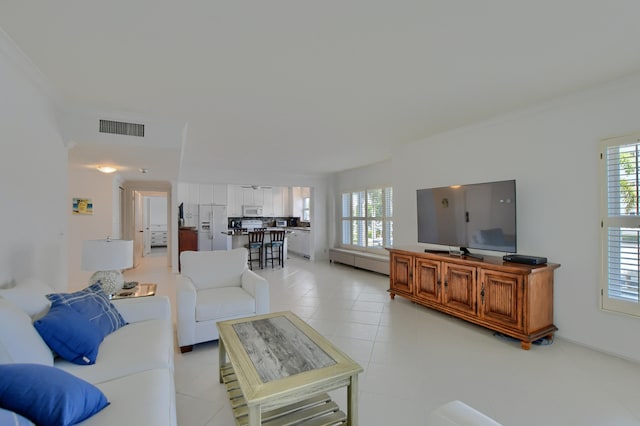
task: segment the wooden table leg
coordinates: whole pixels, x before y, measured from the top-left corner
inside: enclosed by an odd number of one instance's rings
[[[529,342],[521,341],[521,348],[524,350],[529,350],[531,347],[531,342]]]
[[[260,405],[256,405],[248,407],[248,426],[261,426],[262,421],[261,420],[261,409]]]
[[[347,405],[348,403],[347,412],[347,426],[358,426],[358,408],[357,410],[358,402],[358,379],[357,375],[352,375],[347,390]]]
[[[226,362],[226,352],[225,348],[224,343],[221,337],[218,339],[219,351],[219,383],[223,383],[222,367]]]

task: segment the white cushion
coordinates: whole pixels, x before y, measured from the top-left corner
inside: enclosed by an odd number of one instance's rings
[[[176,425],[175,392],[173,380],[173,373],[168,369],[157,369],[134,374],[96,385],[105,395],[111,404],[90,418],[78,424],[84,426],[144,425]]]
[[[52,353],[33,326],[31,318],[23,311],[11,302],[1,297],[0,298],[0,345],[2,348],[0,350],[0,356],[4,361],[11,360],[17,363],[33,363],[53,366],[53,357]]]
[[[460,401],[456,400],[445,404],[434,410],[427,418],[425,425],[434,426],[502,426],[489,417]]]
[[[96,363],[92,365],[76,365],[61,359],[56,359],[55,366],[87,381],[94,384],[118,378],[130,374],[157,368],[173,369],[174,339],[171,320],[150,320],[129,324],[106,336],[100,347]]]
[[[196,288],[201,289],[220,287],[239,286],[241,273],[247,268],[247,250],[243,248],[233,249],[233,250],[201,251],[186,251],[181,253],[181,274],[190,278]]]
[[[112,300],[112,303],[120,313],[124,320],[129,323],[155,319],[164,319],[171,320],[171,306],[168,296],[156,296],[150,297],[141,297],[118,299]]]
[[[255,315],[255,299],[240,287],[225,287],[223,288],[218,288],[198,291],[197,293],[195,318],[197,322],[242,315]]]
[[[11,288],[4,289],[0,289],[0,297],[3,297],[18,306],[34,320],[36,320],[44,316],[49,310],[51,303],[44,295],[56,292],[51,287],[35,279],[31,279],[20,282]]]

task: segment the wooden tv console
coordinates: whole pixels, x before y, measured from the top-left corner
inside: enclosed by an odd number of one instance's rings
[[[522,349],[529,350],[532,342],[543,337],[552,337],[557,328],[553,323],[553,291],[554,271],[560,264],[530,265],[504,262],[501,257],[485,256],[482,260],[464,256],[456,256],[445,253],[427,253],[418,247],[406,248],[390,248],[390,286],[389,291],[391,299],[398,295],[427,307],[432,308],[520,340]]]

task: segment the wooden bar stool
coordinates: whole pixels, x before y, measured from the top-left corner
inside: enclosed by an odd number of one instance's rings
[[[253,262],[258,261],[261,270],[263,267],[263,252],[264,231],[257,231],[253,230],[248,232],[248,236],[249,242],[245,246],[248,250],[248,264],[251,270],[252,266]],[[257,254],[257,259],[253,257]]]
[[[274,259],[278,259],[278,265],[285,267],[284,266],[284,249],[285,231],[270,231],[270,239],[271,241],[265,244],[265,264],[266,266],[266,261],[271,260],[272,269],[274,266]],[[274,256],[274,248],[279,256]]]

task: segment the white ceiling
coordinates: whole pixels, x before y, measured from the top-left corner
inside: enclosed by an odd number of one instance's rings
[[[356,167],[387,159],[398,145],[576,91],[640,71],[640,3],[636,0],[486,0],[322,0],[219,1],[121,0],[58,0],[54,1],[6,0],[0,1],[0,26],[45,76],[71,111],[105,112],[120,119],[141,119],[147,123],[173,123],[168,134],[157,131],[142,142],[120,138],[101,154],[96,149],[103,143],[82,132],[66,131],[76,144],[69,161],[80,164],[104,161],[133,162],[131,143],[148,150],[145,164],[127,166],[133,174],[138,166],[153,169],[147,178],[201,178],[207,170],[276,170],[290,174],[317,175]],[[87,116],[70,114],[71,130]]]

